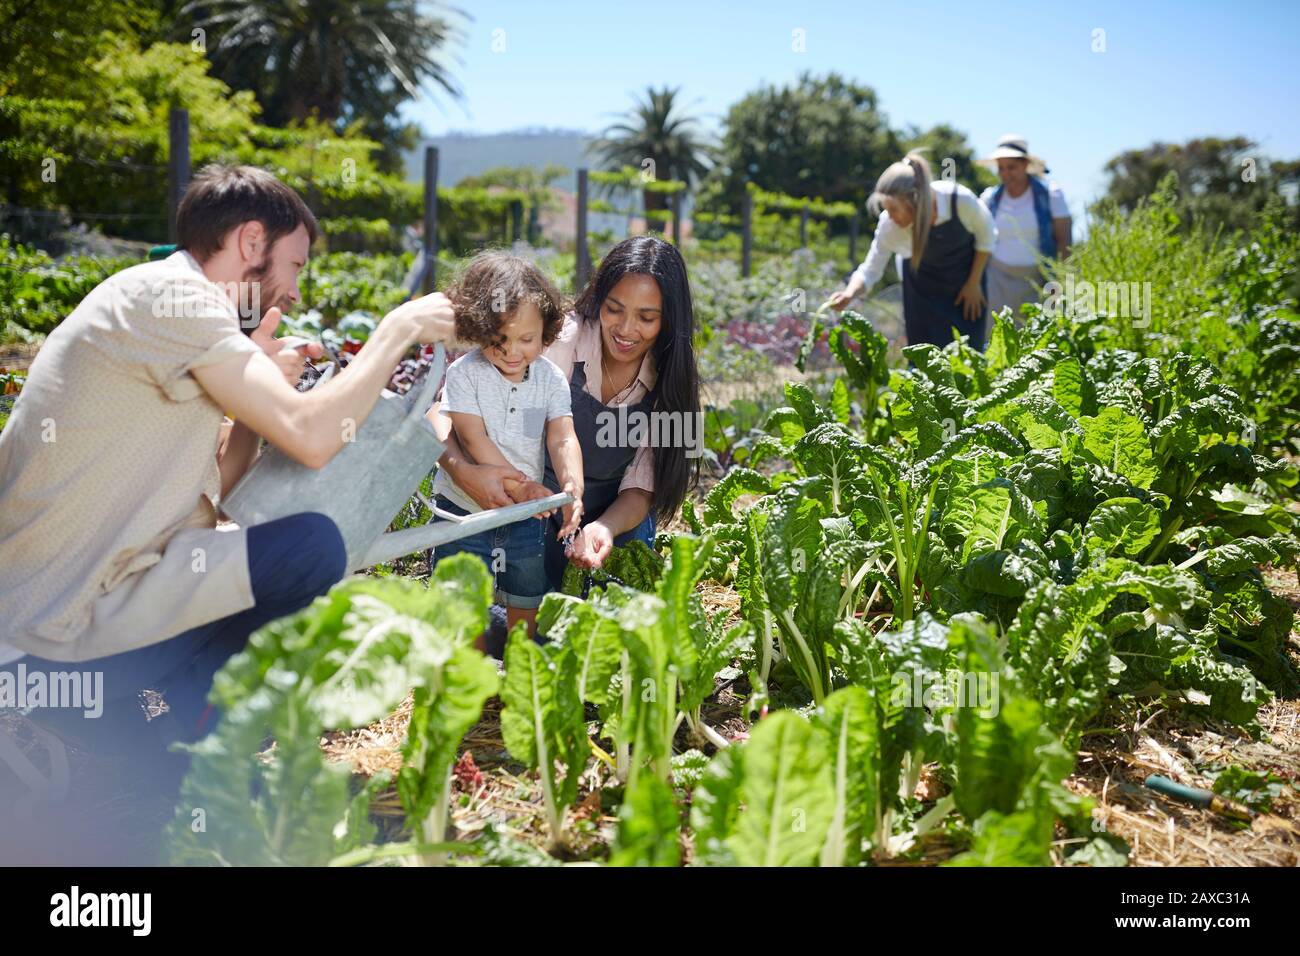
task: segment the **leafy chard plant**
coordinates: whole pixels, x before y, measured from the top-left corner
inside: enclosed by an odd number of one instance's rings
[[[522,622],[510,634],[505,654],[506,677],[500,693],[504,707],[500,718],[503,737],[511,755],[539,773],[552,849],[563,845],[565,838],[564,820],[567,809],[576,800],[578,780],[586,764],[588,739],[582,699],[578,694],[577,655],[571,647],[541,647],[530,638]]]
[[[408,851],[434,863],[449,847],[444,844],[448,779],[462,735],[477,720],[484,700],[496,690],[496,669],[470,644],[486,625],[491,582],[480,561],[468,557],[439,563],[428,588],[400,579],[352,578],[300,613],[265,626],[217,675],[211,698],[223,715],[214,732],[190,748],[192,760],[170,834],[171,860],[183,864],[322,865],[363,849],[375,834],[367,812],[373,791],[389,783],[382,775],[354,794],[348,767],[326,762],[318,743],[323,730],[360,728],[389,714],[414,687],[415,710],[398,787],[415,840]],[[276,746],[262,757],[258,755],[268,734]]]
[[[646,766],[659,780],[669,780],[676,732],[685,721],[696,737],[723,748],[729,743],[702,720],[699,709],[715,688],[715,674],[748,648],[749,628],[743,623],[727,630],[709,618],[695,589],[710,567],[713,539],[676,535],[662,570],[631,552],[623,560],[635,560],[644,572],[639,581],[650,589],[641,591],[610,579],[604,587],[592,589],[585,601],[571,595],[548,595],[539,614],[539,625],[574,657],[578,696],[600,707],[604,726],[615,738],[615,769],[630,788]]]

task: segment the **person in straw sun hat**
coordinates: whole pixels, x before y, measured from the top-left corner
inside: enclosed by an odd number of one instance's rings
[[[1064,259],[1069,253],[1071,230],[1070,213],[1061,188],[1044,178],[1049,171],[1041,158],[1031,153],[1025,138],[1015,134],[1001,136],[993,153],[979,161],[996,169],[1001,184],[985,190],[981,197],[993,215],[997,226],[997,243],[992,253],[988,271],[988,296],[990,312],[996,313],[1007,306],[1017,318],[1022,304],[1037,301],[1043,262],[1050,259]]]

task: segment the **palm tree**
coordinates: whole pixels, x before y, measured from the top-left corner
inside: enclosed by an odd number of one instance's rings
[[[655,177],[695,183],[708,171],[712,150],[698,130],[698,122],[694,117],[681,115],[676,98],[681,90],[666,87],[661,90],[648,87],[644,100],[637,100],[626,121],[609,126],[593,147],[605,165],[616,167],[629,166],[641,169],[646,158],[652,160]],[[647,212],[666,209],[666,194],[645,190],[643,199]]]
[[[333,123],[365,118],[384,120],[404,100],[418,96],[420,83],[430,80],[455,99],[461,95],[448,66],[446,52],[449,41],[460,38],[460,30],[442,13],[423,13],[417,0],[190,0],[176,18],[176,29],[188,39],[193,28],[204,29],[215,74],[235,88],[253,90],[262,106],[264,121],[276,127],[314,115]],[[464,14],[454,8],[441,9],[458,18]]]

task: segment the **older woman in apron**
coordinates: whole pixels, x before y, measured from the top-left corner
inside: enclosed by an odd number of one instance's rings
[[[574,427],[582,449],[584,470],[584,524],[567,549],[550,528],[547,538],[547,572],[557,590],[566,562],[599,569],[613,548],[634,539],[652,542],[657,522],[672,517],[697,479],[702,437],[698,375],[694,351],[694,316],[685,264],[676,248],[658,237],[638,236],[621,241],[605,257],[546,354],[570,379]],[[446,434],[447,452],[439,463],[482,508],[510,504],[501,480],[516,477],[512,470],[468,461],[453,434]],[[549,463],[543,482],[527,490],[526,497],[543,497],[557,488]],[[441,435],[449,431],[435,408],[429,415]]]
[[[880,177],[868,205],[881,216],[867,257],[851,277],[845,288],[833,294],[827,304],[840,311],[860,294],[871,289],[883,275],[890,253],[899,256],[903,287],[905,330],[908,344],[929,343],[942,346],[952,341],[954,330],[976,348],[984,348],[988,312],[983,282],[985,265],[996,242],[996,228],[989,210],[971,190],[948,180],[932,181],[928,164],[918,154],[910,154],[902,161],[891,165]]]

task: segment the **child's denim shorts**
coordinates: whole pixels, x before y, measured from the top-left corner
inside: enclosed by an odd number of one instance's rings
[[[549,590],[544,561],[544,534],[550,523],[532,517],[451,542],[435,549],[434,564],[457,553],[470,553],[480,558],[493,576],[496,603],[519,609],[537,609]],[[464,515],[470,513],[441,495],[436,500],[438,507],[453,514]]]

